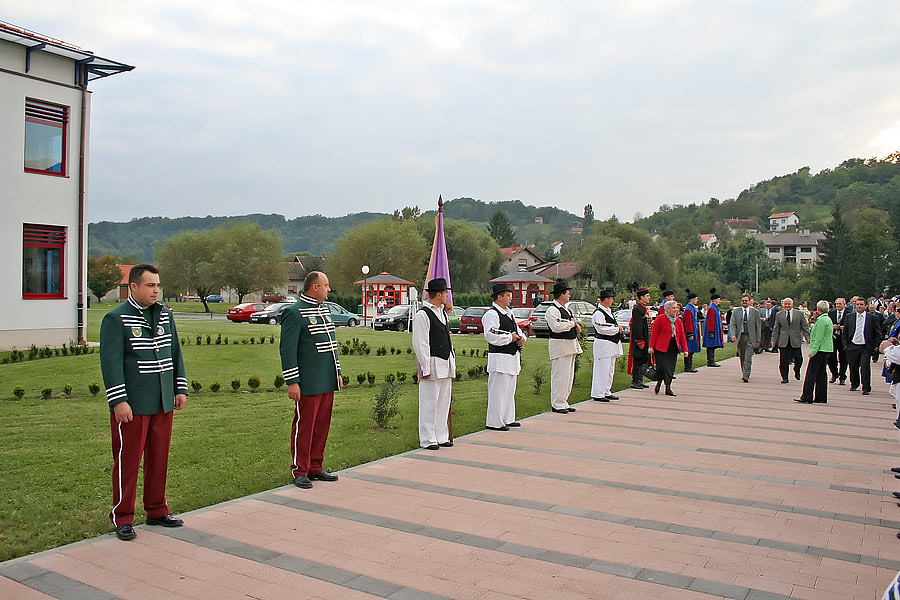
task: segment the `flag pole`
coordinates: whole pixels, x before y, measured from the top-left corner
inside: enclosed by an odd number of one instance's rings
[[[449,440],[452,442],[454,438],[453,429],[453,419],[452,412],[453,408],[452,397],[452,391],[451,393],[451,400],[450,407],[448,411],[448,422]],[[441,218],[440,221],[443,226],[443,204],[442,195],[439,194],[438,205],[438,212]],[[452,376],[452,379],[455,379],[455,372]],[[449,273],[449,264],[448,266],[448,275]],[[448,328],[449,326],[449,320],[448,322]]]

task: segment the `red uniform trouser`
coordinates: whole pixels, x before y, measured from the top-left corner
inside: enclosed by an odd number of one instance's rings
[[[334,392],[330,392],[322,394],[309,396],[301,396],[300,401],[296,402],[291,432],[291,452],[292,458],[291,477],[296,478],[302,475],[313,475],[322,471],[325,447],[331,420]]]
[[[111,523],[115,526],[133,523],[138,473],[143,456],[144,490],[143,500],[147,518],[157,518],[170,514],[165,495],[167,468],[174,412],[165,413],[161,412],[154,415],[133,415],[133,421],[126,423],[117,423],[114,413],[110,415],[113,461],[112,481],[114,506],[110,514]]]

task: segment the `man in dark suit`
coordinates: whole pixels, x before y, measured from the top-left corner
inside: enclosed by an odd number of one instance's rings
[[[847,355],[843,340],[842,331],[844,318],[851,312],[847,310],[846,299],[841,297],[835,300],[833,309],[829,310],[828,315],[834,324],[833,344],[834,350],[829,356],[828,361],[828,366],[831,373],[830,384],[839,379],[839,385],[845,385],[847,377]]]
[[[782,378],[781,383],[788,383],[789,364],[793,362],[795,379],[800,380],[800,373],[803,360],[801,345],[804,340],[809,341],[810,329],[804,314],[799,309],[794,309],[792,298],[785,298],[782,302],[782,309],[776,314],[773,332],[773,338],[780,354],[779,367]]]
[[[776,314],[780,311],[771,298],[765,301],[765,308],[761,311],[763,320],[762,337],[760,346],[763,351],[776,352],[772,343],[772,334],[775,324],[775,320]]]
[[[878,355],[878,345],[882,338],[880,320],[867,310],[867,304],[865,298],[858,298],[855,302],[856,311],[845,316],[843,324],[842,339],[846,352],[849,365],[851,386],[850,391],[856,391],[862,383],[862,395],[869,395],[871,388],[871,358]]]

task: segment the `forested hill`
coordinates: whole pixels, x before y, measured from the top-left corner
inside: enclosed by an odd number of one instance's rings
[[[316,255],[333,251],[335,241],[353,227],[390,216],[383,213],[362,212],[334,218],[317,215],[289,219],[277,214],[254,214],[230,217],[142,217],[123,223],[105,221],[88,224],[88,256],[99,257],[104,255],[133,256],[142,261],[154,261],[154,244],[187,230],[209,230],[230,222],[243,220],[255,222],[264,230],[275,229],[281,234],[285,252],[305,252]],[[554,207],[539,207],[527,206],[518,201],[488,203],[470,198],[459,198],[445,203],[444,207],[446,219],[466,220],[482,228],[497,210],[505,211],[513,225],[517,227],[521,241],[539,241],[544,238],[550,241],[558,239],[574,225],[581,222],[580,217]],[[541,216],[545,224],[538,232],[532,231],[536,216]],[[437,208],[423,214],[433,216]],[[419,206],[423,211],[431,207]]]
[[[838,202],[842,209],[849,210],[866,207],[890,213],[898,208],[900,197],[900,151],[882,159],[848,159],[833,169],[826,169],[812,176],[807,166],[792,174],[780,176],[758,183],[741,192],[737,198],[723,201],[713,198],[703,204],[678,205],[674,206],[664,205],[654,214],[635,221],[635,225],[651,232],[665,234],[674,222],[686,219],[704,233],[713,231],[715,222],[728,218],[754,218],[763,228],[767,228],[769,215],[780,212],[796,212],[803,227],[823,231],[830,219],[831,207]]]

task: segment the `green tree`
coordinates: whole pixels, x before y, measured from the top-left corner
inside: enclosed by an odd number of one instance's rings
[[[670,249],[674,256],[681,256],[686,252],[699,249],[701,245],[700,232],[696,225],[688,218],[681,218],[672,222],[666,230],[665,237]]]
[[[723,259],[722,270],[719,275],[724,283],[737,284],[742,291],[751,291],[755,289],[757,266],[762,273],[768,266],[769,259],[766,253],[766,247],[762,241],[748,235],[738,235],[735,239],[720,244],[718,251]]]
[[[401,210],[396,208],[391,218],[396,221],[416,221],[421,215],[419,207],[415,207],[405,207]]]
[[[855,280],[854,249],[855,243],[850,229],[844,220],[840,205],[836,204],[831,211],[832,219],[824,232],[825,238],[820,242],[819,251],[819,258],[815,266],[815,271],[819,284],[817,291],[822,297],[832,300],[837,297],[848,293],[848,286]]]
[[[216,277],[222,282],[223,286],[232,289],[238,296],[238,301],[242,302],[244,296],[251,293],[273,291],[287,282],[287,266],[282,262],[283,250],[279,234],[276,230],[264,231],[257,223],[245,221],[227,225],[214,231],[216,252],[214,259]]]
[[[609,220],[595,224],[593,235],[587,238],[578,253],[579,260],[583,263],[582,271],[592,273],[597,281],[613,281],[617,288],[624,289],[631,281],[637,281],[643,284],[652,285],[656,282],[673,280],[674,266],[670,253],[664,243],[653,240],[650,234],[631,225]]]
[[[886,212],[865,206],[846,212],[846,220],[854,239],[855,276],[854,291],[860,294],[881,294],[889,283],[888,276],[893,264],[897,257],[897,245],[890,217]]]
[[[198,296],[204,304],[205,312],[211,312],[205,299],[208,295],[219,292],[223,286],[220,274],[221,269],[216,263],[219,253],[221,241],[216,231],[187,231],[170,238],[156,248],[155,259],[161,271],[161,281],[169,292],[187,292]]]
[[[333,287],[346,291],[351,289],[353,282],[363,278],[360,268],[364,265],[369,265],[371,275],[386,271],[396,276],[415,282],[421,282],[427,268],[430,246],[418,232],[416,223],[411,221],[394,221],[389,218],[355,227],[336,241],[336,252],[327,259],[329,266],[329,276]]]
[[[463,293],[489,290],[489,280],[499,275],[503,260],[503,256],[497,243],[491,236],[465,221],[444,219],[444,229],[452,287],[456,293]],[[420,219],[417,225],[420,233],[428,245],[432,244],[434,233],[434,221],[430,219]]]
[[[487,227],[487,231],[502,249],[513,246],[517,244],[515,232],[511,223],[506,213],[502,210],[494,213],[491,217]]]
[[[589,204],[584,206],[584,215],[582,224],[583,232],[583,236],[586,237],[590,236],[595,222],[594,212],[591,204]]]
[[[87,284],[89,288],[99,300],[111,290],[117,287],[122,278],[122,274],[114,257],[106,255],[99,258],[88,258],[87,271]]]

